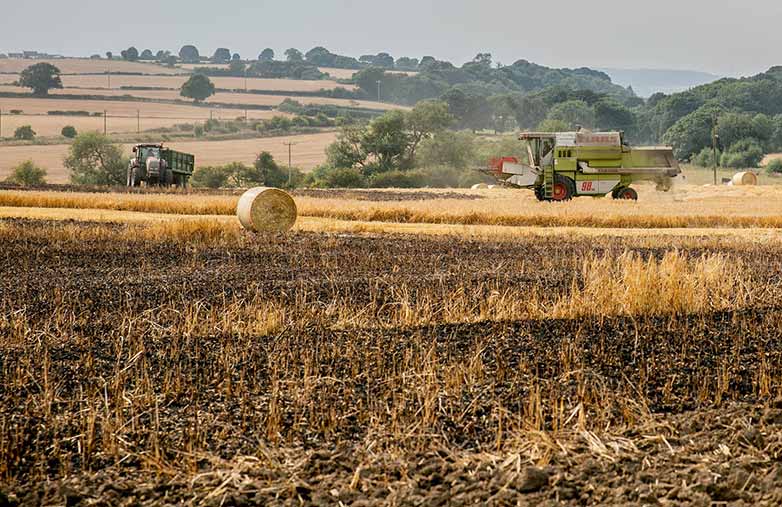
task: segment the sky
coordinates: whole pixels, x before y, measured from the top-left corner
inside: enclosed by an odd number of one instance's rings
[[[15,2],[0,15],[0,53],[34,50],[69,56],[85,56],[128,48],[178,51],[183,44],[195,44],[202,54],[211,55],[216,47],[226,47],[246,58],[255,58],[265,46],[273,48],[280,55],[289,46],[305,51],[319,44],[336,53],[352,56],[389,52],[393,57],[430,55],[459,65],[481,52],[491,52],[496,63],[511,64],[519,58],[551,67],[635,68],[698,70],[725,76],[753,75],[782,62],[782,0],[645,0],[526,1],[522,0],[310,0],[139,0],[127,1],[105,0],[39,0],[35,2]]]

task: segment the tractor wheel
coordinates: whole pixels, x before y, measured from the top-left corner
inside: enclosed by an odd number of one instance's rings
[[[174,172],[169,169],[165,169],[163,172],[161,179],[161,185],[165,186],[170,187],[174,182],[175,175],[172,173]]]
[[[556,174],[551,199],[553,201],[567,201],[572,199],[575,195],[575,184],[570,178]]]
[[[139,187],[141,183],[141,180],[138,167],[132,167],[129,171],[128,186],[133,187]]]
[[[540,185],[542,186],[536,186],[534,189],[534,194],[538,201],[544,201],[545,199],[545,190],[544,186]]]
[[[638,196],[637,192],[633,189],[629,187],[627,187],[617,190],[612,193],[613,198],[619,200],[631,200],[636,201],[638,200]]]

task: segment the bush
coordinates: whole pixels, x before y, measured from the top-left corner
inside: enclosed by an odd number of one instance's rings
[[[715,164],[715,160],[713,148],[705,148],[699,153],[692,158],[691,162],[695,165],[702,167],[713,167]],[[716,155],[716,162],[719,163],[722,155],[722,152],[718,150]]]
[[[336,168],[328,166],[321,166],[311,173],[308,178],[307,183],[311,186],[315,187],[336,188],[361,188],[366,186],[366,181],[360,170],[355,168]]]
[[[426,186],[425,176],[419,171],[403,171],[395,170],[373,175],[368,182],[368,186],[372,188],[420,188]]]
[[[23,110],[15,109],[11,109],[10,112],[10,114],[15,115],[21,115],[23,112]]]
[[[766,170],[769,174],[773,174],[777,175],[782,174],[782,159],[773,159],[766,165]]]
[[[33,161],[28,160],[14,167],[11,176],[7,178],[6,182],[27,186],[39,186],[45,184],[46,170],[43,169],[35,165]]]
[[[27,126],[22,126],[16,129],[14,134],[14,138],[18,140],[33,140],[37,135],[30,125],[25,125]]]
[[[213,189],[222,188],[228,186],[229,177],[231,176],[225,166],[219,166],[215,167],[211,166],[203,166],[195,169],[190,181],[193,187],[211,188]]]
[[[78,134],[78,133],[75,127],[71,126],[64,126],[61,132],[61,136],[71,139],[75,138]]]
[[[722,155],[721,160],[721,166],[739,169],[746,168],[754,168],[758,166],[764,155],[764,149],[753,139],[744,139],[734,143],[727,152]]]
[[[194,133],[195,137],[203,137],[204,133],[204,127],[200,125],[196,125],[194,128]]]
[[[475,136],[467,132],[460,132],[444,131],[438,133],[422,142],[417,155],[417,162],[423,166],[435,166],[440,165],[461,168],[465,168],[475,162],[477,156]]]

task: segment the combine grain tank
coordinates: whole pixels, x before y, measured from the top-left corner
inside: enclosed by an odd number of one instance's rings
[[[179,152],[166,148],[161,144],[138,144],[132,149],[133,155],[128,166],[127,177],[127,186],[136,187],[144,183],[148,186],[176,186],[182,188],[186,187],[189,179],[194,172],[195,157],[190,154]]]
[[[522,133],[518,139],[526,143],[527,156],[524,164],[517,158],[507,157],[493,161],[488,172],[504,185],[513,187],[533,189],[538,200],[557,201],[568,200],[576,196],[604,196],[610,193],[614,199],[637,199],[637,192],[630,186],[637,181],[654,181],[662,191],[670,188],[672,178],[681,173],[671,147],[630,147],[625,144],[622,132],[601,132],[579,131],[555,133]]]

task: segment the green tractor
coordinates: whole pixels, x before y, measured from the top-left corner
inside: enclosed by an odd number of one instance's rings
[[[486,172],[496,178],[501,185],[533,189],[537,198],[542,201],[565,201],[577,196],[602,197],[610,193],[614,199],[624,199],[637,200],[638,195],[632,184],[641,181],[654,181],[660,190],[670,190],[672,179],[682,172],[671,147],[630,147],[624,143],[623,132],[595,132],[580,130],[576,132],[545,133],[529,132],[520,134],[519,139],[526,143],[527,163],[521,163],[517,158],[509,157],[493,160],[490,168]]]
[[[181,188],[185,188],[194,171],[195,159],[193,155],[179,152],[166,148],[161,144],[138,144],[132,148],[133,155],[130,161],[127,172],[127,187],[138,187],[143,183],[149,186],[175,186]]]

